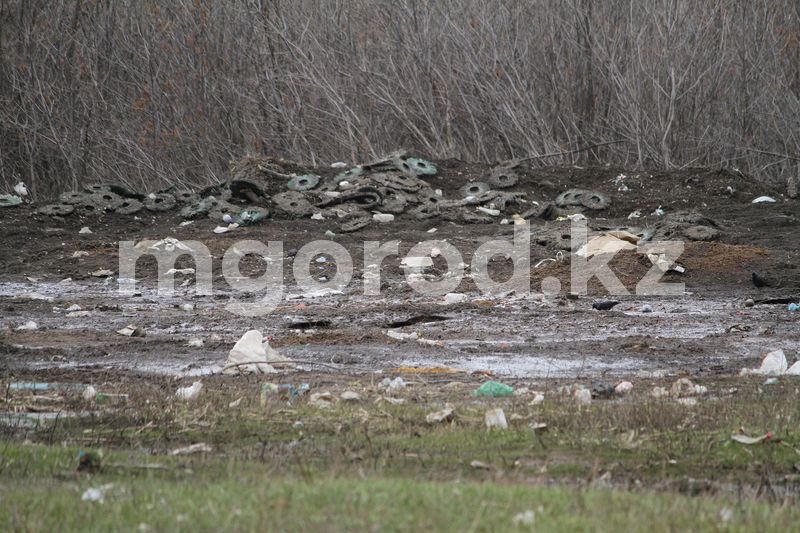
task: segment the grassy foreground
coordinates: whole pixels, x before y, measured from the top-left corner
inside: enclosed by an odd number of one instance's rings
[[[799,488],[800,433],[795,426],[800,413],[794,381],[764,387],[758,379],[705,382],[710,392],[689,403],[670,397],[655,399],[648,392],[660,383],[639,381],[630,397],[597,400],[583,407],[557,393],[557,383],[536,386],[546,394],[545,402],[532,401],[533,394],[503,398],[476,398],[470,395],[477,383],[448,383],[409,377],[409,387],[393,395],[404,403],[386,401],[387,393],[361,378],[326,376],[310,390],[358,391],[362,398],[323,408],[310,403],[310,393],[290,401],[273,396],[259,401],[259,381],[208,379],[202,395],[192,402],[176,400],[172,381],[102,382],[98,389],[130,395],[127,402],[112,404],[82,401],[79,392],[24,393],[8,391],[0,403],[4,412],[23,416],[0,427],[0,531],[80,530],[203,531],[234,530],[547,530],[787,530],[800,519],[800,509],[794,506]],[[78,450],[104,451],[101,468],[76,472]],[[485,429],[484,412],[501,407],[510,425],[505,431]],[[747,446],[730,440],[733,433],[759,434],[774,433],[770,441]],[[25,416],[45,410],[64,412],[64,417],[32,424]],[[430,422],[425,416],[446,406],[453,409],[452,419]],[[174,456],[169,452],[202,442],[206,451]],[[101,502],[82,498],[90,488],[105,490]]]
[[[710,529],[743,530],[790,530],[800,517],[800,509],[754,502],[738,503],[712,498],[695,498],[669,493],[637,493],[618,490],[531,486],[490,481],[440,482],[378,476],[333,478],[327,475],[304,477],[274,475],[270,468],[256,463],[188,463],[179,470],[131,475],[130,471],[89,475],[48,475],[47,470],[58,472],[73,461],[74,455],[66,450],[36,445],[7,451],[17,463],[36,466],[1,483],[0,528],[5,531],[79,531],[140,530],[171,531],[264,530],[416,530],[484,531],[513,529],[570,530],[637,530],[664,531]],[[85,489],[112,483],[102,502],[81,501]]]

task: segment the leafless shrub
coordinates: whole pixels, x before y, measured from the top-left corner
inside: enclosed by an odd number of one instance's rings
[[[261,153],[317,164],[343,159],[354,161],[401,146],[428,156],[487,161],[570,150],[593,143],[626,139],[600,149],[544,160],[548,163],[607,163],[637,167],[734,166],[763,179],[775,179],[792,170],[800,152],[800,6],[796,0],[753,1],[619,0],[482,0],[252,0],[240,2],[125,0],[102,2],[87,0],[6,0],[0,3],[0,186],[23,178],[40,198],[86,182],[115,181],[151,190],[167,184],[196,185],[224,178],[230,159],[246,153]]]

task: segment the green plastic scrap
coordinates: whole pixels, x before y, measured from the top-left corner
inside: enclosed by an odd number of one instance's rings
[[[214,196],[210,196],[186,206],[181,211],[181,216],[184,218],[196,218],[209,212],[218,202]]]
[[[242,212],[234,222],[240,226],[246,226],[254,224],[262,220],[266,217],[266,213],[262,210],[249,209]]]
[[[18,196],[9,194],[0,195],[0,207],[14,207],[19,205],[22,203],[22,199]]]
[[[514,391],[513,387],[494,381],[487,381],[480,386],[477,390],[473,392],[473,396],[478,396],[501,397],[513,395]]]

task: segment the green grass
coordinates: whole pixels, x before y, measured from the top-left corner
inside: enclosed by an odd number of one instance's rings
[[[108,469],[98,474],[73,473],[74,450],[34,445],[7,449],[6,462],[10,460],[16,465],[0,485],[0,529],[7,531],[95,531],[148,529],[157,531],[280,530],[488,531],[531,528],[513,522],[514,515],[531,509],[535,513],[534,529],[567,531],[598,530],[670,531],[724,528],[728,530],[789,530],[800,517],[800,509],[791,506],[777,507],[765,503],[683,496],[676,494],[540,486],[490,480],[481,482],[458,479],[447,482],[378,475],[360,478],[357,466],[345,476],[333,477],[324,473],[302,476],[277,475],[269,465],[241,461],[150,458],[168,466],[167,471]],[[102,503],[80,500],[85,489],[109,483],[115,484]]]
[[[405,406],[373,402],[379,394],[366,383],[328,384],[329,390],[360,389],[365,401],[324,410],[312,406],[303,397],[291,405],[275,400],[262,407],[258,401],[258,383],[221,380],[209,383],[200,401],[186,403],[174,400],[171,387],[145,383],[127,389],[107,383],[103,388],[132,394],[129,405],[119,408],[96,406],[94,416],[58,419],[35,428],[0,428],[0,530],[132,530],[144,524],[154,530],[362,530],[367,529],[500,530],[512,528],[515,514],[533,509],[536,529],[577,530],[785,529],[800,517],[791,505],[799,494],[796,464],[800,462],[800,409],[792,381],[763,389],[756,381],[736,380],[737,393],[729,393],[730,383],[709,383],[712,394],[688,408],[670,399],[652,400],[643,384],[637,396],[579,407],[549,391],[545,404],[530,406],[527,398],[475,399],[467,394],[472,387],[444,393],[436,386],[418,386],[407,391]],[[76,457],[79,449],[103,449],[105,467],[94,473],[76,473]],[[730,435],[742,426],[751,435],[773,430],[774,441],[747,447],[730,441]],[[486,431],[482,420],[485,410],[502,406],[511,425],[507,431]],[[169,450],[199,441],[212,445],[213,453],[186,457],[168,457]],[[456,408],[453,424],[427,424],[424,414],[439,409],[446,401]],[[103,503],[80,501],[84,490],[110,483],[115,485]],[[18,394],[1,399],[5,411],[23,411],[34,399]],[[64,410],[82,410],[88,407],[78,396],[59,399]],[[529,422],[546,422],[546,432],[532,432]],[[245,398],[237,409],[228,408],[229,401]],[[487,469],[470,466],[479,460]]]

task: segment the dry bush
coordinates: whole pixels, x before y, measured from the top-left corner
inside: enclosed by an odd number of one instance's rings
[[[613,140],[626,141],[579,154],[541,159],[549,164],[608,163],[634,167],[733,166],[762,179],[778,179],[796,171],[800,150],[800,3],[795,0],[603,0],[254,0],[235,2],[188,0],[5,0],[0,3],[0,187],[23,178],[40,199],[87,182],[116,181],[151,190],[170,183],[196,185],[222,179],[232,158],[248,153],[262,153],[319,165],[342,159],[355,161],[401,146],[430,157],[486,161],[564,151]]]

